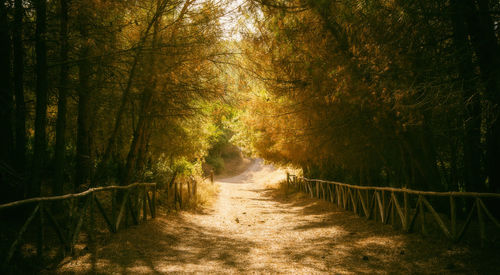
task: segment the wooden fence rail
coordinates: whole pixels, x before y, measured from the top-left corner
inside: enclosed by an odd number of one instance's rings
[[[391,224],[407,232],[415,230],[416,225],[420,224],[420,231],[425,234],[427,230],[426,212],[431,215],[439,231],[452,241],[457,242],[461,240],[470,226],[473,216],[477,216],[477,224],[481,246],[487,241],[486,228],[490,229],[497,237],[500,233],[500,224],[498,220],[498,212],[491,212],[485,204],[486,198],[494,206],[500,205],[500,194],[494,193],[460,192],[442,192],[420,191],[402,188],[360,186],[330,181],[305,178],[287,174],[287,184],[314,197],[326,200],[345,210],[350,210],[360,216],[377,220],[385,224]],[[440,197],[448,200],[446,208],[441,202],[439,211],[445,209],[444,213],[436,211],[437,207],[433,206],[432,201],[439,202]],[[466,218],[460,221],[457,217],[457,199],[461,202],[460,211],[464,213]]]
[[[6,268],[29,226],[36,220],[37,240],[37,257],[42,258],[44,254],[46,225],[50,225],[60,242],[62,254],[72,251],[80,235],[82,227],[85,224],[89,249],[95,249],[95,229],[96,225],[95,212],[100,213],[108,230],[113,233],[117,232],[124,221],[130,218],[134,224],[140,224],[142,211],[142,221],[147,221],[148,211],[151,218],[156,218],[156,183],[135,183],[127,186],[111,186],[92,188],[80,193],[57,196],[32,198],[8,203],[0,205],[0,213],[17,207],[34,205],[33,209],[17,233],[5,256],[2,267]],[[106,202],[111,202],[107,210],[102,199],[98,197],[98,193],[107,198]],[[58,223],[62,220],[70,225],[65,228]],[[52,215],[55,208],[57,215]]]

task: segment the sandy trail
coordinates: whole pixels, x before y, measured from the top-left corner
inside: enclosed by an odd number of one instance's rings
[[[331,204],[296,194],[285,198],[268,185],[285,177],[284,172],[263,164],[261,160],[257,160],[241,175],[227,179],[219,180],[220,193],[214,205],[200,213],[186,213],[163,216],[140,226],[130,228],[115,235],[103,246],[99,248],[96,261],[92,262],[89,254],[77,258],[63,264],[57,271],[63,273],[84,273],[91,272],[111,274],[188,273],[258,273],[313,274],[434,273],[493,273],[498,271],[493,259],[490,267],[484,264],[484,259],[493,257],[461,247],[450,247],[445,243],[425,240],[414,234],[404,234],[384,225],[360,218],[351,213],[337,209]]]

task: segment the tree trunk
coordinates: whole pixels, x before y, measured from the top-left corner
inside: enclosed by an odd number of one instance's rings
[[[16,108],[15,113],[15,131],[16,141],[15,148],[16,168],[20,173],[24,174],[25,170],[26,154],[26,109],[24,95],[24,51],[22,39],[23,39],[23,33],[22,22],[24,9],[22,5],[22,0],[15,0],[15,8],[13,29],[14,69],[14,87]]]
[[[151,123],[149,120],[147,124],[145,127],[145,131],[143,132],[143,136],[141,140],[141,143],[139,147],[138,155],[137,159],[136,170],[141,173],[144,169],[144,167],[146,162],[148,150],[148,145],[150,138],[152,129],[151,128]]]
[[[92,160],[91,161],[90,142],[90,80],[91,68],[88,60],[89,52],[88,46],[83,46],[80,55],[80,61],[78,65],[79,71],[79,84],[78,93],[79,97],[78,106],[78,117],[77,122],[78,128],[77,132],[76,163],[75,190],[88,183],[90,175]],[[86,37],[83,33],[82,37]]]
[[[46,0],[35,0],[36,20],[35,46],[36,56],[36,109],[34,146],[32,183],[30,187],[30,195],[35,196],[40,195],[41,191],[42,177],[42,170],[45,164],[47,143],[46,142],[47,107],[47,94],[48,90],[47,67],[46,33]]]
[[[436,159],[436,153],[433,146],[432,135],[429,126],[425,126],[428,122],[424,122],[424,128],[418,128],[412,129],[405,134],[404,147],[408,156],[408,165],[410,166],[412,179],[410,180],[409,187],[421,190],[429,190],[430,187],[438,187],[440,182],[439,172],[437,168]]]
[[[87,188],[90,177],[92,163],[90,143],[90,134],[91,112],[90,108],[91,90],[90,86],[91,70],[92,70],[89,58],[90,54],[89,35],[89,27],[91,24],[91,20],[89,12],[87,12],[88,7],[83,6],[80,7],[77,19],[79,27],[79,32],[81,37],[82,45],[80,49],[78,67],[79,71],[78,78],[79,76],[78,95],[79,99],[78,104],[77,132],[76,157],[75,189],[79,189],[83,187]]]
[[[150,112],[151,114],[150,108],[153,98],[153,93],[156,85],[156,81],[154,73],[156,66],[154,51],[157,46],[157,37],[160,30],[161,22],[161,18],[168,2],[169,1],[159,1],[157,4],[156,10],[150,25],[149,24],[147,32],[152,25],[153,29],[153,34],[151,40],[151,51],[148,57],[147,67],[145,68],[146,80],[147,85],[144,88],[142,96],[141,105],[139,112],[139,120],[134,131],[133,139],[127,156],[127,160],[122,182],[123,185],[127,185],[134,179],[139,155],[141,151],[146,150],[143,147],[147,145],[148,131],[151,121]],[[176,23],[180,22],[185,14],[192,0],[188,0],[184,4],[176,21]],[[174,25],[171,35],[173,36],[177,27]],[[145,44],[146,40],[143,41]]]
[[[11,83],[11,56],[10,52],[11,50],[7,8],[7,4],[2,0],[0,10],[0,40],[2,41],[0,44],[0,103],[2,107],[0,110],[0,121],[1,125],[0,132],[0,161],[10,165],[11,162],[13,143],[12,121],[13,97]]]
[[[141,106],[140,111],[140,117],[133,135],[133,139],[127,156],[127,160],[124,174],[122,184],[127,185],[134,179],[137,163],[138,157],[141,150],[141,146],[145,146],[146,142],[143,140],[147,137],[145,134],[147,130],[148,121],[150,118],[148,110],[151,105],[153,96],[152,97],[153,87],[147,87],[144,92]]]
[[[68,0],[60,0],[60,61],[61,63],[59,84],[58,91],[58,108],[56,128],[55,162],[55,173],[54,178],[53,193],[57,195],[63,193],[65,161],[65,147],[66,143],[65,138],[66,125],[67,101],[68,80],[69,68],[67,64],[68,56]]]
[[[475,76],[473,62],[472,51],[469,46],[465,22],[465,6],[463,2],[459,0],[454,0],[451,5],[451,9],[453,30],[453,39],[456,50],[456,54],[458,61],[458,71],[462,89],[464,113],[462,118],[464,130],[463,151],[464,174],[465,188],[468,191],[480,191],[483,182],[481,174],[481,146],[480,141],[481,135],[480,131],[481,125],[481,114],[480,95],[478,91],[474,80]]]
[[[486,89],[485,95],[492,107],[492,116],[488,122],[486,137],[487,148],[486,155],[486,167],[489,185],[489,190],[495,192],[500,192],[500,169],[498,169],[498,163],[500,163],[500,121],[499,117],[500,101],[500,47],[494,29],[494,24],[489,14],[488,1],[482,0],[477,0],[478,8],[472,0],[465,0],[464,6],[466,17],[466,21],[468,28],[468,32],[471,38],[473,49],[477,56],[480,69],[481,79]]]
[[[154,89],[155,89],[156,80],[154,76],[154,72],[156,63],[154,58],[154,54],[151,52],[148,58],[148,65],[145,72],[147,75],[146,86],[144,87],[141,104],[141,107],[139,111],[139,120],[134,131],[133,139],[127,156],[127,160],[124,174],[122,184],[127,185],[133,180],[135,173],[140,152],[142,151],[141,147],[148,143],[144,140],[146,137],[147,127],[150,123],[150,107],[152,102]],[[151,42],[151,48],[154,52],[157,42],[157,38],[159,27],[159,19],[154,23],[153,34]]]
[[[135,78],[139,61],[142,55],[143,47],[147,40],[150,31],[162,14],[165,6],[161,6],[157,11],[149,23],[143,35],[140,39],[138,45],[128,76],[127,84],[123,92],[117,114],[116,114],[114,126],[110,136],[102,159],[100,162],[95,175],[97,181],[104,174],[104,170],[112,154],[112,151],[117,138],[119,129],[120,129],[126,105],[129,99],[129,95]]]

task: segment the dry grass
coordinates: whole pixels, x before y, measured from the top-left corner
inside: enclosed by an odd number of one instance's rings
[[[195,199],[195,204],[196,208],[203,207],[210,207],[215,201],[219,192],[220,188],[219,184],[215,183],[211,183],[209,180],[205,180],[201,182],[200,182],[198,186],[198,190],[197,195]]]

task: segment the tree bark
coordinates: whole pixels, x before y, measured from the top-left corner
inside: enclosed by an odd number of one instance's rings
[[[36,58],[36,92],[36,106],[35,129],[32,182],[30,188],[30,195],[35,196],[40,195],[41,191],[42,177],[42,171],[45,164],[47,143],[46,142],[47,107],[48,82],[47,75],[47,61],[46,38],[46,0],[35,0],[36,22],[35,44]]]
[[[144,92],[141,106],[140,110],[140,114],[139,120],[135,129],[132,142],[130,146],[129,152],[127,156],[127,160],[124,174],[122,184],[127,186],[134,179],[134,175],[136,170],[138,157],[141,150],[140,146],[144,146],[147,142],[142,139],[146,138],[145,132],[147,131],[146,127],[149,123],[148,120],[150,119],[149,110],[152,102],[153,94],[153,87],[147,87]]]
[[[23,30],[22,25],[24,9],[22,5],[22,0],[15,0],[15,6],[13,30],[14,73],[14,82],[15,102],[16,106],[15,113],[15,134],[16,138],[15,149],[16,167],[19,172],[23,174],[25,172],[26,152],[26,109],[24,95],[24,50],[22,41],[23,35]]]
[[[488,178],[489,191],[496,192],[500,192],[500,169],[498,169],[498,163],[500,163],[500,120],[499,116],[500,110],[500,47],[494,29],[494,24],[489,14],[488,1],[482,0],[477,0],[478,6],[471,0],[464,0],[465,17],[468,28],[468,32],[471,38],[472,45],[478,59],[478,63],[480,70],[481,80],[486,89],[485,93],[485,97],[492,106],[492,116],[488,122],[486,137],[486,167]]]
[[[8,21],[8,13],[6,0],[0,3],[0,40],[2,41],[0,44],[0,103],[2,107],[0,110],[0,121],[1,125],[0,132],[0,161],[9,164],[11,163],[13,143],[12,118],[13,98],[11,83],[11,43],[9,26]]]
[[[481,173],[481,144],[480,140],[481,136],[480,130],[481,126],[481,113],[480,96],[474,79],[475,77],[472,50],[469,45],[465,19],[466,7],[462,1],[458,0],[454,0],[451,4],[451,8],[453,32],[453,39],[458,61],[458,69],[460,84],[462,89],[464,113],[462,117],[464,133],[463,146],[463,150],[464,178],[466,191],[480,191],[482,186],[483,181]]]
[[[89,52],[88,46],[83,46],[80,55],[80,61],[78,65],[79,71],[79,84],[78,93],[79,97],[78,106],[78,115],[77,122],[78,128],[77,132],[76,163],[75,190],[88,183],[90,175],[92,161],[90,149],[90,81],[91,67],[88,60]],[[83,37],[87,37],[84,34]]]
[[[55,162],[55,170],[53,190],[54,194],[58,195],[63,193],[65,161],[65,148],[66,142],[65,138],[66,126],[67,99],[69,67],[67,63],[68,57],[68,0],[60,0],[60,35],[59,39],[60,41],[60,61],[61,63],[59,84],[58,91],[58,108],[56,128]]]
[[[90,40],[89,27],[91,24],[91,20],[89,12],[87,12],[88,7],[82,6],[79,8],[77,20],[80,34],[80,40],[82,44],[79,52],[78,73],[79,80],[78,89],[78,108],[77,127],[76,162],[75,184],[74,186],[75,190],[80,189],[85,186],[85,188],[90,187],[87,185],[90,178],[92,163],[90,143],[90,134],[91,112],[90,105],[91,95],[90,80],[92,72],[91,64],[89,59],[90,55],[90,51],[89,38]]]

